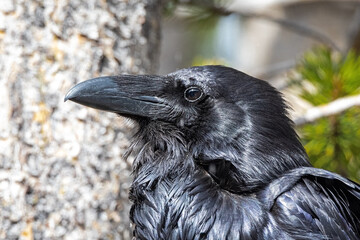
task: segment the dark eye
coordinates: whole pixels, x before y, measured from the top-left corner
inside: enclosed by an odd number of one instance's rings
[[[203,93],[201,89],[197,87],[190,87],[185,90],[184,95],[185,99],[190,102],[194,102],[202,97]]]

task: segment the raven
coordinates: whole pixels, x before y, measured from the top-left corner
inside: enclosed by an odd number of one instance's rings
[[[336,174],[320,169],[313,168],[287,114],[287,107],[280,93],[267,83],[234,69],[222,66],[202,66],[182,69],[165,76],[147,75],[124,75],[95,78],[78,84],[69,91],[64,99],[98,109],[113,112],[131,119],[138,123],[139,127],[129,151],[136,154],[133,166],[134,179],[130,191],[130,198],[133,203],[130,214],[131,220],[134,224],[134,239],[329,239],[360,239],[360,186],[353,182]]]

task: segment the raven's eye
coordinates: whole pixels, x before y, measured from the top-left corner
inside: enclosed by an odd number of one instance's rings
[[[184,95],[185,99],[190,102],[194,102],[201,98],[203,94],[202,90],[200,88],[196,87],[192,86],[194,87],[190,87],[185,90]]]

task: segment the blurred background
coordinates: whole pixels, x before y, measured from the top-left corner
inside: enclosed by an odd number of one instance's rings
[[[2,0],[0,7],[0,239],[131,239],[131,228],[128,215],[130,204],[127,198],[131,180],[131,157],[125,160],[123,156],[130,143],[129,139],[136,129],[130,122],[113,114],[97,111],[68,102],[64,103],[63,98],[69,88],[77,83],[93,77],[126,73],[136,74],[149,73],[165,74],[181,68],[196,65],[220,64],[232,67],[268,82],[281,91],[291,107],[290,115],[314,166],[336,172],[360,183],[360,1],[350,0],[88,0],[59,1],[17,0]]]

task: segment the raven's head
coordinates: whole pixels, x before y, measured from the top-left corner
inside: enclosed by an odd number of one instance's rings
[[[301,166],[308,166],[307,156],[293,128],[292,123],[287,116],[287,108],[280,94],[266,82],[257,79],[231,68],[220,66],[204,66],[179,70],[165,76],[143,75],[138,76],[126,75],[96,78],[81,83],[73,87],[64,98],[91,107],[117,113],[135,120],[140,125],[137,141],[139,156],[135,162],[135,172],[142,166],[148,164],[161,166],[161,172],[169,172],[172,168],[181,167],[186,165],[201,166],[223,187],[233,192],[246,191],[260,187],[286,171]]]

